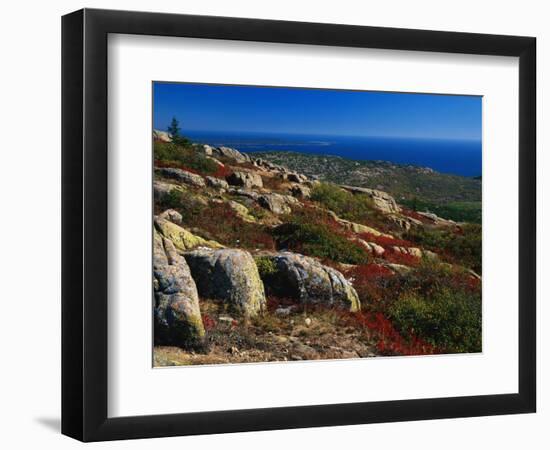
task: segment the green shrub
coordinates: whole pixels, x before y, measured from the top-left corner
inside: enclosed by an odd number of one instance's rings
[[[439,254],[450,257],[452,261],[472,269],[481,275],[482,269],[482,232],[481,225],[475,224],[466,224],[461,226],[461,231],[457,232],[449,229],[437,230],[420,227],[413,228],[406,234],[405,238]]]
[[[427,211],[432,212],[443,218],[453,220],[459,222],[467,222],[481,224],[482,216],[481,201],[463,201],[431,202],[414,197],[411,199],[402,198],[400,201],[401,204],[416,211]]]
[[[345,236],[339,235],[325,225],[321,224],[303,223],[295,221],[282,224],[273,230],[273,235],[279,248],[284,248],[308,255],[332,260],[338,262],[352,264],[366,264],[369,260],[369,253],[356,243],[348,241]]]
[[[172,164],[189,170],[198,172],[202,174],[212,174],[216,172],[218,168],[216,162],[208,158],[195,147],[191,144],[181,145],[173,143],[168,143],[156,141],[154,144],[154,159],[158,162],[168,165]]]
[[[169,193],[164,195],[155,205],[157,210],[162,211],[166,209],[174,209],[181,213],[185,221],[191,218],[201,217],[208,208],[203,203],[198,200],[196,195],[187,191],[181,191],[177,189],[172,189]]]
[[[374,208],[372,199],[367,194],[353,194],[344,190],[336,185],[328,183],[320,183],[312,189],[311,199],[319,203],[328,209],[333,211],[340,217],[344,219],[356,222],[366,222],[386,228],[387,223],[378,211]]]
[[[260,256],[255,258],[255,262],[259,272],[261,278],[263,279],[269,277],[273,275],[278,271],[274,262],[274,261],[267,257]]]
[[[455,353],[476,352],[481,352],[481,300],[479,296],[464,290],[452,290],[445,287],[434,292],[429,296],[423,296],[413,291],[402,294],[389,308],[389,314],[393,323],[402,335],[412,334],[425,340],[445,352]]]
[[[182,203],[182,192],[173,188],[169,193],[163,195],[157,204],[163,209],[175,209],[180,207]]]

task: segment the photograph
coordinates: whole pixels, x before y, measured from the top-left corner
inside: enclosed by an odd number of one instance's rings
[[[482,96],[164,82],[154,82],[152,111],[153,169],[153,291],[154,367],[319,360],[482,352]]]

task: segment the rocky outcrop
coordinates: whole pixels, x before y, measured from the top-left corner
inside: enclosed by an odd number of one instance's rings
[[[356,241],[370,253],[375,254],[373,255],[379,256],[383,255],[385,253],[385,249],[381,246],[373,242],[368,242],[362,239],[356,239]]]
[[[171,142],[172,140],[170,135],[168,132],[157,130],[153,130],[153,138],[155,141],[166,142]]]
[[[400,275],[405,275],[409,273],[413,270],[413,268],[405,265],[393,263],[386,263],[382,265],[387,268]]]
[[[339,224],[345,228],[357,234],[367,233],[376,236],[380,236],[389,238],[393,238],[391,234],[384,233],[374,228],[365,225],[352,222],[341,218],[337,216],[333,211],[327,210],[328,214]]]
[[[354,194],[365,194],[372,200],[374,207],[385,213],[399,213],[400,209],[395,200],[391,195],[383,191],[372,189],[352,186],[342,185],[342,188]]]
[[[215,241],[207,240],[195,235],[192,233],[176,224],[157,216],[154,220],[154,226],[156,231],[165,238],[171,241],[178,250],[183,251],[189,250],[198,247],[223,248],[222,245]]]
[[[387,219],[395,224],[405,231],[409,231],[413,226],[423,226],[422,222],[418,220],[411,217],[394,214],[387,215]]]
[[[180,185],[169,183],[158,181],[154,181],[153,185],[154,197],[155,200],[160,200],[166,195],[175,190],[179,192],[183,192],[184,188]]]
[[[261,195],[256,192],[246,189],[231,187],[227,190],[230,194],[235,195],[257,201]]]
[[[186,171],[176,168],[157,168],[158,173],[162,176],[168,178],[174,179],[182,183],[197,187],[205,187],[205,182],[203,178],[199,175]]]
[[[174,345],[184,347],[199,347],[203,344],[205,332],[201,316],[197,289],[185,259],[177,253],[176,249],[171,241],[163,237],[155,230],[154,237],[153,259],[154,293],[155,302],[154,307],[155,344]]]
[[[229,206],[241,220],[251,223],[255,223],[256,219],[251,215],[247,207],[231,199],[228,203]]]
[[[263,184],[261,176],[254,172],[236,171],[229,175],[226,179],[229,184],[235,186],[240,186],[248,189],[253,188],[262,188]]]
[[[292,182],[301,183],[305,182],[309,179],[305,175],[296,173],[288,173],[286,179],[287,177],[287,180]]]
[[[224,180],[214,177],[210,176],[206,176],[205,178],[206,180],[206,184],[210,187],[220,190],[226,190],[229,188],[229,184]]]
[[[157,216],[161,219],[164,219],[169,221],[175,224],[181,225],[182,223],[183,218],[181,214],[175,210],[173,209],[168,209],[163,212]]]
[[[392,246],[391,248],[393,252],[407,255],[412,256],[417,258],[421,258],[423,255],[422,251],[420,248],[414,247]]]
[[[433,225],[440,226],[456,226],[457,224],[455,221],[442,218],[433,213],[427,212],[417,212],[417,214],[423,217],[433,224]]]
[[[227,147],[222,146],[217,148],[212,148],[213,156],[218,156],[223,157],[234,160],[235,162],[240,163],[250,162],[250,157],[247,155],[242,153],[235,149]]]
[[[348,280],[338,271],[322,264],[313,258],[290,252],[282,252],[277,254],[266,256],[274,263],[276,270],[264,278],[265,286],[276,295],[295,299],[302,303],[314,303],[345,308],[351,311],[357,311],[361,308],[357,293]]]
[[[292,195],[299,198],[310,198],[311,194],[311,188],[306,186],[302,184],[293,184],[290,188],[289,190]]]
[[[260,195],[258,198],[258,202],[263,208],[267,209],[275,214],[289,214],[291,210],[290,204],[296,204],[296,199],[293,197],[283,195],[275,193],[270,193],[268,194]]]
[[[257,267],[250,253],[239,249],[223,249],[219,250],[202,249],[183,254],[190,268],[200,296],[204,298],[216,299],[228,304],[230,308],[247,316],[254,316],[265,309],[266,301],[263,282],[260,278]]]

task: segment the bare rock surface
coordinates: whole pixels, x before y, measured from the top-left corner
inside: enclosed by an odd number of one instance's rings
[[[198,247],[221,248],[224,246],[213,240],[208,240],[194,234],[184,228],[161,217],[157,216],[154,220],[154,228],[163,237],[171,241],[176,248],[181,251],[185,251]]]
[[[393,196],[392,196],[386,192],[374,189],[358,187],[352,186],[342,185],[342,188],[346,189],[346,190],[355,194],[365,194],[371,198],[375,207],[381,211],[385,213],[397,213],[401,211],[395,200]]]
[[[156,169],[161,176],[168,178],[174,179],[182,183],[197,187],[205,187],[205,182],[202,176],[186,171],[176,168],[158,168]]]
[[[163,211],[158,217],[169,221],[175,224],[181,225],[182,223],[182,216],[180,213],[173,209],[170,209]]]
[[[153,139],[157,141],[165,142],[167,143],[172,141],[172,139],[169,133],[165,131],[155,130],[153,130]]]
[[[265,309],[266,301],[263,282],[260,278],[257,267],[251,255],[246,251],[238,249],[222,249],[218,250],[206,249],[200,249],[184,254],[201,297],[220,300],[227,304],[234,310],[246,316],[254,316]]]
[[[360,308],[360,303],[357,293],[348,280],[338,271],[322,264],[313,258],[290,252],[281,252],[276,254],[267,256],[274,264],[276,268],[276,272],[265,279],[265,284],[275,293],[280,296],[293,298],[303,303],[319,303],[328,306],[335,306],[358,312]]]
[[[252,172],[236,171],[229,175],[226,179],[229,184],[234,186],[238,186],[250,189],[251,188],[262,188],[263,186],[262,178],[259,174]]]
[[[295,199],[293,197],[289,197],[293,200],[289,200],[288,196],[283,195],[275,193],[270,193],[259,196],[258,201],[259,205],[267,209],[275,214],[289,214],[291,211],[290,203],[291,205]]]
[[[206,176],[205,178],[207,186],[220,190],[226,190],[229,188],[229,184],[226,181],[219,178],[214,177],[210,176]]]
[[[155,303],[154,308],[155,341],[160,344],[184,347],[193,347],[202,345],[205,333],[200,311],[198,294],[196,286],[188,266],[184,258],[178,254],[174,245],[170,240],[163,237],[155,230],[154,235],[153,262],[154,290]]]
[[[160,200],[166,195],[170,194],[174,190],[183,193],[184,189],[181,185],[159,181],[154,181],[153,185],[153,189],[154,195],[155,200]]]

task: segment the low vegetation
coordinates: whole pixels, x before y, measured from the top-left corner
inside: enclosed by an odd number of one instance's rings
[[[256,196],[229,189],[183,185],[156,199],[154,207],[155,215],[171,208],[182,215],[181,226],[195,234],[228,247],[247,250],[252,255],[265,288],[268,308],[254,317],[235,315],[223,302],[200,298],[201,315],[206,334],[206,350],[201,352],[172,347],[156,347],[155,365],[272,361],[361,357],[380,355],[415,355],[481,351],[481,282],[470,269],[481,275],[481,222],[479,190],[481,180],[465,179],[379,162],[350,162],[341,158],[286,154],[282,160],[273,152],[271,160],[301,172],[318,175],[320,168],[328,168],[323,182],[313,185],[310,198],[290,199],[285,210],[292,209],[290,214],[277,213],[256,199],[273,191],[288,196],[290,183],[282,176],[262,172],[263,188],[244,188]],[[327,306],[306,304],[277,295],[266,280],[275,279],[280,268],[269,255],[284,249],[319,259],[321,263],[341,272],[343,282],[350,282],[360,299],[361,310],[352,312]],[[258,171],[252,163],[221,158],[209,158],[194,144],[179,134],[178,123],[173,123],[170,132],[175,142],[154,141],[154,158],[156,167],[176,167],[199,175],[223,178],[239,167]],[[407,207],[402,214],[422,222],[407,230],[375,207],[368,195],[351,193],[334,184],[338,182],[386,190],[399,196],[398,203]],[[428,211],[465,224],[436,226],[416,211]],[[369,226],[373,233],[360,233],[361,228],[337,218]],[[158,170],[155,180],[175,182],[162,179]]]
[[[473,270],[480,275],[482,271],[482,233],[481,225],[475,224],[464,224],[458,230],[450,229],[431,229],[424,227],[411,229],[406,235],[407,239],[427,249],[438,252],[444,258],[451,263],[460,264]]]
[[[481,224],[482,216],[481,201],[466,201],[448,202],[440,204],[419,199],[415,197],[414,198],[401,200],[401,203],[415,211],[428,212],[434,213],[441,217],[459,222],[467,222]]]
[[[312,191],[311,200],[318,202],[321,205],[337,214],[340,218],[359,223],[368,223],[373,226],[377,226],[382,229],[388,228],[388,224],[383,218],[382,214],[374,208],[373,203],[370,197],[364,194],[353,194],[331,183],[320,183],[314,187]]]
[[[192,144],[185,145],[156,141],[154,144],[154,158],[157,166],[176,167],[196,173],[207,175],[214,175],[220,166],[216,162],[208,158],[203,154],[196,151]]]
[[[422,261],[417,268],[405,275],[396,274],[384,267],[376,264],[362,265],[349,270],[347,274],[353,281],[362,303],[363,311],[382,315],[389,320],[406,341],[417,338],[429,344],[436,353],[481,352],[481,285],[479,281],[463,270],[458,269],[427,261]]]
[[[335,233],[330,228],[323,224],[315,223],[304,223],[298,220],[295,220],[285,223],[277,227],[273,230],[273,235],[277,243],[278,249],[286,249],[307,255],[330,260],[341,263],[354,264],[363,264],[369,261],[370,256],[368,252],[355,242],[350,241],[344,236]]]

